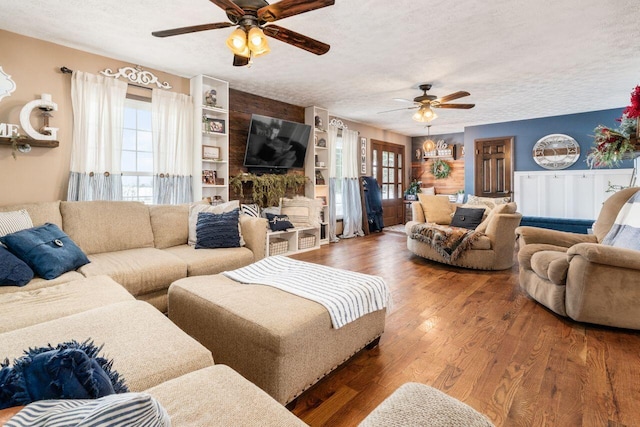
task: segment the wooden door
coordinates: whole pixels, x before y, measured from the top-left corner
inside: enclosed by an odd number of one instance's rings
[[[383,212],[383,221],[385,227],[402,223],[404,206],[403,202],[404,180],[404,146],[375,140],[372,140],[372,176],[375,177],[380,187]]]
[[[485,197],[512,197],[513,157],[512,147],[514,138],[512,137],[499,137],[495,138],[475,139],[475,195]]]

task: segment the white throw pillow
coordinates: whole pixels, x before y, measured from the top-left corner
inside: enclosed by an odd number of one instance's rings
[[[494,209],[497,205],[509,203],[511,198],[505,197],[494,198],[484,197],[469,195],[466,204],[469,205],[482,205],[486,206],[490,209]]]
[[[201,212],[205,212],[219,214],[229,212],[235,209],[239,209],[240,205],[238,200],[232,201],[216,205],[212,205],[200,203],[195,203],[190,206],[189,217],[189,230],[188,245],[195,246],[197,238],[196,233],[196,227],[198,219],[198,214]],[[240,225],[238,225],[240,234],[240,245],[244,247],[245,242],[242,236]]]
[[[304,226],[308,225],[317,226],[320,224],[320,212],[322,208],[322,201],[305,197],[297,196],[291,199],[289,198],[282,198],[280,201],[280,214],[288,216],[291,222],[296,226]]]
[[[33,224],[29,214],[25,209],[22,209],[17,211],[0,212],[0,237],[19,231],[31,228],[33,228]]]

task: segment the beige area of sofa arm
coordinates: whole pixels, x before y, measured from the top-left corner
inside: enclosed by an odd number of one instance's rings
[[[580,256],[593,263],[630,269],[640,270],[640,251],[629,249],[616,247],[594,243],[582,243],[572,246],[567,252],[570,261],[575,256]]]
[[[597,239],[595,235],[586,235],[574,233],[541,228],[528,226],[520,226],[515,231],[517,236],[519,236],[521,245],[530,244],[537,244],[537,243],[554,245],[568,248],[579,243],[597,243]]]
[[[254,262],[265,257],[266,245],[266,238],[268,227],[268,221],[264,218],[258,218],[245,215],[240,215],[240,223],[242,235],[245,242],[246,247],[254,253]]]

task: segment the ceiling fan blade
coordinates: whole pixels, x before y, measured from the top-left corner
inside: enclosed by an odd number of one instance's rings
[[[250,58],[245,57],[237,55],[234,55],[233,62],[233,66],[238,66],[236,67],[244,66],[248,65],[250,61]]]
[[[241,8],[231,0],[209,0],[213,3],[225,11],[226,13],[240,18],[245,15],[245,11]]]
[[[437,99],[435,101],[440,102],[438,103],[443,103],[470,95],[470,93],[465,91],[460,91],[453,93]]]
[[[156,37],[165,37],[184,34],[202,31],[229,27],[234,25],[228,22],[222,23],[215,23],[192,26],[152,32],[152,35]]]
[[[437,105],[432,105],[432,107],[437,108],[459,109],[468,109],[472,108],[476,105],[474,104],[435,104]]]
[[[336,0],[282,0],[278,2],[261,8],[257,12],[258,19],[264,22],[271,22],[317,9],[333,5]]]
[[[403,108],[388,110],[379,112],[376,114],[379,114],[391,112],[405,110],[407,110],[416,109],[420,107],[417,105],[412,107],[407,107]]]
[[[414,103],[414,101],[412,100],[410,100],[402,98],[393,98],[394,101],[409,103]]]
[[[322,55],[329,51],[330,45],[324,43],[288,29],[275,25],[268,25],[263,28],[263,32],[267,35],[276,39],[294,46],[308,51],[317,55]]]

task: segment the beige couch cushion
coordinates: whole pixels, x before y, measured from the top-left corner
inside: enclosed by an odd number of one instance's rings
[[[0,207],[0,212],[14,211],[24,209],[28,212],[34,226],[42,225],[48,222],[56,225],[61,228],[63,227],[62,217],[60,210],[60,201],[55,201],[53,202],[46,202],[23,204]]]
[[[185,262],[165,251],[153,248],[142,248],[95,254],[88,256],[91,262],[81,267],[78,271],[87,277],[102,275],[107,275],[126,288],[133,296],[137,296],[163,289],[167,289],[172,282],[187,276],[187,266]]]
[[[515,202],[500,204],[496,205],[493,209],[491,209],[481,224],[476,227],[476,231],[483,233],[487,232],[487,228],[492,219],[494,215],[502,213],[507,214],[514,214],[517,210],[517,206]]]
[[[154,241],[148,206],[137,202],[91,201],[89,202],[61,202],[60,209],[63,219],[63,229],[71,238],[87,255],[118,251],[137,248],[153,247]]]
[[[187,243],[189,234],[189,204],[183,204],[181,205],[153,205],[149,206],[150,219],[154,238],[154,244],[157,249],[164,249],[173,246],[183,245]]]
[[[531,269],[539,276],[544,279],[548,280],[557,285],[565,285],[567,273],[569,266],[569,261],[566,253],[550,250],[552,251],[540,251],[533,254],[531,258]]]
[[[113,368],[123,376],[129,389],[134,392],[141,391],[171,379],[213,364],[211,353],[205,348],[182,331],[157,310],[147,303],[139,301],[127,301],[117,303],[5,333],[0,336],[0,355],[13,359],[21,356],[23,351],[31,347],[38,347],[50,344],[54,345],[71,340],[84,341],[91,338],[97,346],[105,344],[100,354],[113,360]]]
[[[204,212],[219,214],[229,212],[235,209],[239,209],[239,200],[236,200],[213,206],[201,203],[195,203],[190,206],[189,210],[188,227],[189,225],[188,236],[188,244],[194,246],[195,246],[197,238],[196,233],[196,227],[199,213]],[[240,233],[240,245],[244,246],[245,243]],[[241,232],[239,224],[239,231]]]
[[[188,426],[196,427],[205,426],[209,427],[222,426],[290,427],[307,425],[260,389],[227,366],[215,365],[178,377],[147,390],[169,413],[173,427]]]
[[[76,271],[71,271],[61,275],[54,279],[48,280],[38,277],[34,277],[27,285],[22,287],[14,286],[0,286],[0,295],[17,292],[22,292],[26,290],[34,290],[54,286],[75,280],[83,279],[85,276]]]
[[[453,211],[452,205],[449,201],[448,197],[443,196],[429,195],[418,193],[418,198],[424,212],[427,222],[445,225],[451,224],[451,215]]]
[[[25,327],[118,302],[134,300],[133,296],[120,285],[105,275],[90,278],[86,278],[52,286],[35,289],[27,287],[21,292],[16,292],[9,294],[0,295],[0,304],[2,308],[2,314],[4,321],[0,323],[0,333]]]
[[[179,258],[187,264],[187,276],[206,275],[217,274],[225,271],[243,267],[255,261],[253,252],[246,247],[234,248],[198,249],[185,244],[185,245],[171,247],[163,250]]]

